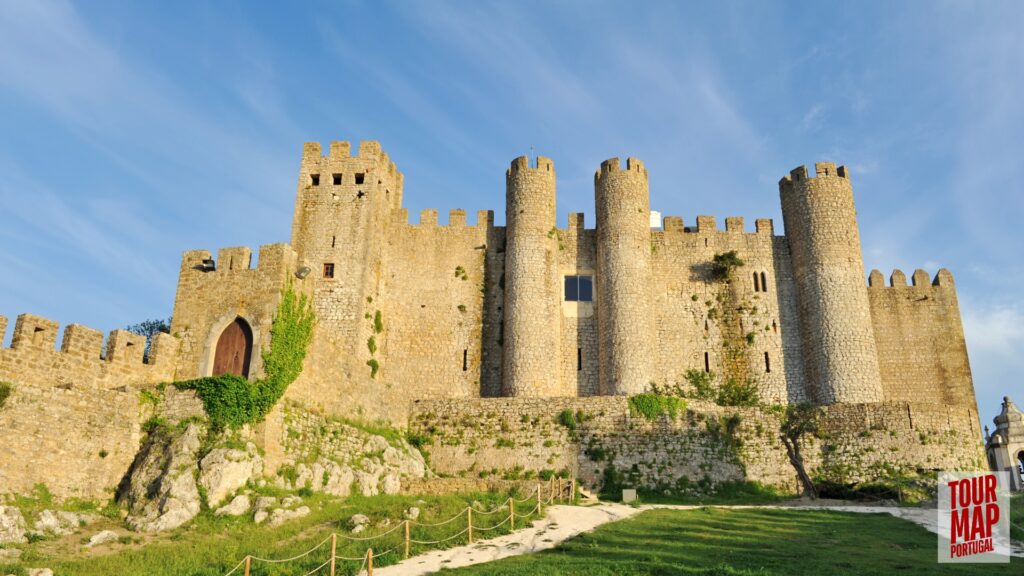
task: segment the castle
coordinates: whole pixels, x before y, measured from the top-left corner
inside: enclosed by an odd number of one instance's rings
[[[60,353],[53,350],[57,324],[34,316],[19,317],[11,350],[0,350],[0,379],[40,390],[41,402],[52,401],[54,381],[73,380],[101,393],[230,372],[253,378],[261,374],[262,353],[270,343],[270,324],[283,290],[290,285],[311,297],[318,321],[303,371],[285,398],[316,412],[381,419],[435,436],[433,464],[448,474],[497,469],[511,462],[528,469],[565,468],[596,481],[609,467],[627,468],[652,485],[687,475],[789,484],[793,477],[773,434],[762,432],[773,416],[755,408],[734,409],[745,421],[746,456],[687,458],[700,450],[680,439],[704,417],[716,418],[730,409],[693,403],[690,422],[674,422],[665,431],[630,418],[626,398],[660,386],[687,386],[685,375],[702,372],[717,380],[753,386],[762,405],[811,403],[826,407],[829,428],[848,443],[809,457],[812,466],[897,463],[911,470],[984,466],[974,392],[952,274],[893,271],[888,284],[877,270],[866,279],[849,172],[828,162],[795,169],[779,183],[786,236],[775,234],[772,220],[757,219],[753,233],[745,230],[743,218],[726,218],[724,231],[707,215],[688,225],[680,217],[651,218],[647,167],[635,158],[603,161],[594,176],[597,228],[585,228],[583,214],[570,214],[566,229],[556,223],[556,171],[550,158],[516,158],[506,172],[506,227],[494,226],[493,211],[481,211],[471,226],[464,210],[451,210],[448,225],[439,225],[437,210],[424,210],[414,225],[402,205],[404,177],[377,142],[364,140],[354,152],[348,142],[304,145],[289,244],[262,245],[255,265],[249,247],[188,251],[182,259],[170,335],[160,335],[144,365],[141,340],[120,330],[111,335],[104,361],[98,361],[102,335],[80,326],[68,326]],[[562,434],[563,450],[548,451],[551,429],[541,435],[538,424],[567,409],[589,422],[593,432]],[[634,450],[604,459],[582,456],[600,440],[630,444]],[[888,430],[889,454],[872,454],[865,432]],[[285,419],[272,412],[263,429],[269,447],[281,435]],[[519,446],[495,446],[492,437],[517,433],[532,439]],[[137,424],[118,444],[122,460],[139,434]],[[724,273],[715,259],[731,252],[738,258]],[[16,478],[0,456],[0,481]],[[651,453],[667,464],[646,470]],[[13,451],[24,456],[39,450],[27,445]],[[456,425],[471,413],[475,426]]]

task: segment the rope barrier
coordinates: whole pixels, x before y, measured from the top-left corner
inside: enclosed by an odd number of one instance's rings
[[[329,535],[325,540],[313,548],[297,556],[291,558],[278,560],[259,558],[260,557],[251,556],[252,560],[266,563],[275,564],[289,562],[302,558],[319,549],[331,539]]]
[[[441,540],[433,541],[421,541],[410,539],[410,542],[418,544],[422,544],[427,545],[432,544],[436,544],[444,542],[451,540],[468,532],[469,528],[467,528],[462,531],[447,538]]]
[[[468,508],[464,509],[456,515],[448,520],[438,523],[433,524],[429,523],[422,523],[414,521],[410,521],[412,525],[430,527],[434,527],[444,525],[449,523],[461,517],[462,515],[467,513]]]
[[[505,524],[510,520],[511,516],[505,518],[502,522],[491,527],[485,528],[478,527],[474,526],[474,530],[483,531],[487,531],[495,529]]]
[[[355,542],[363,542],[380,539],[393,533],[402,528],[406,529],[404,544],[407,558],[409,544],[430,545],[448,542],[468,533],[472,544],[472,530],[484,532],[498,529],[507,523],[513,522],[516,514],[515,505],[533,501],[537,502],[528,512],[520,515],[521,520],[542,513],[544,505],[565,499],[560,480],[559,490],[545,499],[541,494],[541,484],[537,485],[537,494],[523,499],[516,499],[510,496],[499,506],[491,510],[480,510],[470,505],[449,519],[438,523],[426,523],[407,520],[398,523],[394,528],[382,533],[365,537],[356,537],[333,533],[314,547],[299,555],[285,559],[267,559],[248,555],[224,576],[231,576],[244,566],[247,575],[253,561],[271,564],[281,564],[298,560],[307,556],[320,549],[328,542],[332,542],[330,556],[325,562],[306,574],[310,576],[330,565],[333,573],[335,561],[361,561],[360,574],[365,569],[372,570],[372,558],[378,558],[395,552],[399,547],[392,548],[382,553],[373,553],[370,547],[362,557],[353,557],[337,556],[335,549],[337,538]],[[474,512],[485,516],[497,513],[506,509],[510,514],[499,523],[489,527],[474,527],[469,519],[467,528],[444,539],[428,541],[410,539],[408,530],[411,525],[426,527],[436,527],[450,524],[463,516]],[[555,492],[552,481],[549,492]],[[322,525],[333,525],[332,521]],[[567,487],[575,486],[572,481]]]
[[[352,541],[367,541],[376,539],[390,534],[403,527],[404,523],[398,523],[395,527],[388,531],[380,534],[363,538],[355,537],[351,537],[343,535],[339,535],[341,538]]]
[[[309,576],[316,573],[317,572],[330,564],[332,559],[328,557],[328,560],[316,568],[311,571],[306,573],[305,576]]]

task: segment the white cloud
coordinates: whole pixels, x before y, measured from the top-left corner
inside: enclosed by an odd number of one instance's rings
[[[1016,303],[982,303],[964,299],[961,303],[962,319],[974,380],[981,419],[986,425],[998,409],[1002,396],[1009,395],[1016,398],[1018,402],[1024,402],[1024,305]]]

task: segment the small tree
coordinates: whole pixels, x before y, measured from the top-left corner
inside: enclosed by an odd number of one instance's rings
[[[739,257],[737,251],[734,250],[723,253],[717,254],[713,257],[712,272],[714,278],[718,280],[729,280],[732,276],[733,271],[737,268],[744,265],[745,262]]]
[[[141,335],[146,337],[146,341],[144,351],[144,358],[148,359],[152,338],[158,333],[170,333],[170,327],[172,318],[168,317],[166,320],[162,319],[153,319],[145,320],[137,324],[126,326],[126,330],[135,334]]]
[[[780,438],[785,447],[790,461],[797,473],[803,487],[803,494],[812,498],[817,499],[817,493],[813,483],[806,471],[800,449],[800,440],[806,434],[816,434],[819,429],[819,411],[815,406],[808,404],[792,404],[786,406],[780,428]]]

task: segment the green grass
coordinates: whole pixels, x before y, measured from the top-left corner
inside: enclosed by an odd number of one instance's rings
[[[566,575],[604,576],[727,575],[753,576],[826,575],[932,575],[1021,574],[1024,562],[1016,558],[1011,565],[939,565],[936,560],[936,536],[923,528],[885,514],[849,514],[803,510],[732,509],[706,508],[690,511],[664,510],[649,511],[624,521],[604,525],[593,532],[576,537],[551,550],[453,571],[453,574],[487,576],[543,576]]]
[[[272,559],[288,558],[305,552],[334,533],[351,536],[346,524],[353,514],[362,513],[370,517],[370,525],[357,537],[369,537],[399,527],[386,538],[369,543],[338,540],[338,556],[363,557],[369,545],[378,553],[397,548],[397,552],[375,559],[375,566],[385,566],[401,560],[403,537],[401,525],[404,510],[412,506],[420,507],[419,523],[434,523],[446,520],[463,511],[475,499],[483,509],[490,510],[501,505],[509,495],[502,493],[473,494],[441,496],[394,496],[352,497],[342,500],[316,495],[303,501],[313,510],[309,516],[277,527],[257,526],[249,518],[216,517],[206,510],[190,525],[155,538],[147,535],[102,547],[97,555],[82,556],[80,547],[87,536],[109,526],[95,526],[80,535],[61,541],[49,541],[23,546],[22,566],[50,566],[56,574],[74,574],[78,576],[136,575],[159,576],[222,576],[248,555]],[[329,558],[329,544],[301,560],[281,565],[253,564],[252,576],[305,574]],[[412,527],[411,536],[417,540],[439,540],[466,528],[465,515],[458,520],[439,527]],[[411,554],[467,543],[466,534],[442,544],[429,546],[412,544]],[[474,514],[474,526],[479,527],[497,524],[506,516],[505,509],[492,515]],[[360,563],[338,561],[338,575],[354,575]],[[530,511],[532,502],[517,505],[517,517]],[[490,536],[508,533],[508,523],[486,534]],[[376,526],[386,517],[392,522],[386,527]],[[485,537],[477,531],[476,539]]]
[[[660,492],[638,489],[638,504],[697,504],[710,505],[719,504],[740,505],[769,504],[795,498],[794,494],[783,493],[769,486],[764,486],[757,482],[723,482],[714,486],[714,493],[700,493],[693,495],[666,495]],[[622,499],[619,493],[616,499]]]

